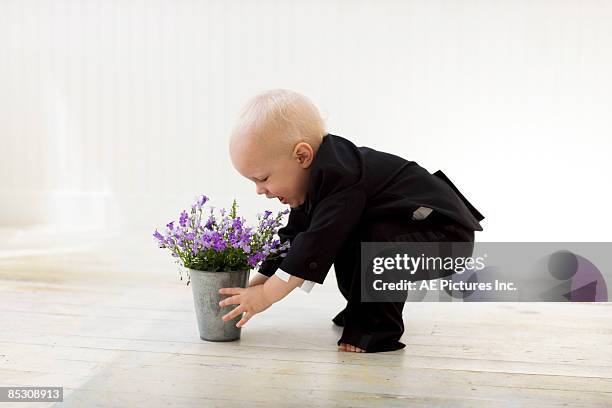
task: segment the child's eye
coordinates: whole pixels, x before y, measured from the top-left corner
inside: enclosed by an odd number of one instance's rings
[[[269,177],[264,177],[266,178],[260,179],[261,182],[265,182],[268,178]]]

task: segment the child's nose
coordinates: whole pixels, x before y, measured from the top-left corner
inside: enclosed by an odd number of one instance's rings
[[[257,187],[256,185],[256,190],[257,194],[266,194],[267,196],[267,192],[268,192],[266,188],[260,185],[258,185]]]

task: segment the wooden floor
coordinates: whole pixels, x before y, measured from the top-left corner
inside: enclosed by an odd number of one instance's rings
[[[331,319],[344,305],[332,270],[323,286],[316,285],[310,294],[297,290],[245,325],[240,341],[225,343],[204,342],[198,336],[190,288],[181,283],[171,258],[156,247],[148,230],[118,237],[85,231],[71,234],[50,232],[40,228],[27,230],[2,229],[0,234],[0,385],[51,385],[64,387],[64,402],[57,407],[151,407],[340,406],[363,407],[421,406],[478,407],[612,406],[612,304],[516,303],[407,303],[404,312],[406,349],[394,352],[361,354],[338,352],[336,344],[342,330],[331,323]],[[37,402],[29,406],[53,406]]]

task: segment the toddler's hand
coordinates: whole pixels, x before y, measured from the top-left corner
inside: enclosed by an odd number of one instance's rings
[[[247,286],[248,287],[250,287],[263,284],[268,280],[268,276],[265,275],[258,272],[256,272],[254,277],[252,278]]]
[[[230,312],[223,316],[222,320],[226,321],[234,318],[244,312],[241,320],[236,325],[236,327],[242,327],[254,315],[265,310],[273,304],[264,296],[263,285],[257,285],[246,288],[232,287],[234,288],[222,288],[218,290],[220,294],[234,295],[219,302],[221,307],[233,304],[237,304],[239,305]]]

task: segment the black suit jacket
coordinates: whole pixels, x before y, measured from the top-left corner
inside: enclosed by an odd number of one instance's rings
[[[328,133],[323,139],[311,166],[308,192],[304,204],[291,209],[287,225],[278,231],[281,241],[290,240],[291,246],[285,257],[264,261],[259,269],[260,273],[271,276],[279,267],[291,275],[322,284],[340,248],[362,222],[388,222],[394,219],[410,219],[417,208],[424,206],[449,217],[471,230],[483,231],[479,222],[484,218],[467,200],[441,171],[431,174],[416,163],[392,154],[365,147],[357,147],[350,140]]]

